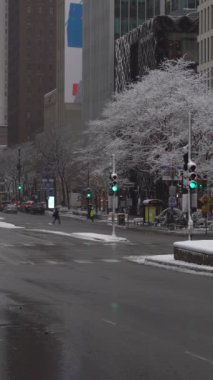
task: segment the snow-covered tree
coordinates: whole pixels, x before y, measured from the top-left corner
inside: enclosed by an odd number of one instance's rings
[[[183,147],[188,143],[188,129],[189,111],[192,116],[192,156],[198,165],[198,171],[212,171],[209,160],[206,160],[206,155],[210,157],[213,151],[212,143],[213,139],[213,98],[212,90],[208,90],[203,79],[190,68],[190,63],[181,59],[176,61],[165,61],[159,69],[149,71],[139,82],[130,86],[125,92],[116,94],[111,102],[106,106],[100,120],[91,121],[88,133],[89,142],[86,159],[94,161],[93,167],[101,172],[109,166],[110,158],[112,153],[116,154],[118,170],[125,175],[131,169],[141,172],[155,173],[159,178],[164,172],[165,168],[182,168],[183,154]]]

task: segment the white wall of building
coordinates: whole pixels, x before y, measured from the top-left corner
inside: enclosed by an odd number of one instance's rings
[[[0,0],[0,126],[7,126],[7,94],[8,88],[7,71],[8,61],[7,59],[8,43],[8,0]]]

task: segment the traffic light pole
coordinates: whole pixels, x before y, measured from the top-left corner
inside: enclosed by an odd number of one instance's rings
[[[18,174],[18,199],[20,202],[21,196],[21,191],[20,187],[21,177],[21,150],[19,147],[18,152],[18,162],[17,166]]]
[[[188,240],[192,240],[192,236],[193,222],[191,216],[191,195],[190,186],[188,186]],[[191,143],[192,139],[191,134],[192,134],[191,119],[191,112],[189,112],[189,133],[188,150],[188,162],[192,161],[191,160]]]
[[[116,194],[117,193],[113,192],[112,212],[112,236],[115,237],[116,237],[115,228],[115,210]],[[112,154],[112,172],[115,173],[115,154]]]

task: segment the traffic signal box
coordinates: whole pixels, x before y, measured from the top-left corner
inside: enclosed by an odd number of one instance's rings
[[[117,174],[116,173],[112,173],[110,176],[111,181],[110,188],[114,195],[115,194],[118,192]]]
[[[90,188],[89,187],[86,191],[86,199],[88,200],[92,199],[92,192]]]
[[[193,161],[189,160],[187,165],[188,169],[188,173],[189,185],[190,190],[196,190],[198,185],[197,184],[197,180],[196,165]]]

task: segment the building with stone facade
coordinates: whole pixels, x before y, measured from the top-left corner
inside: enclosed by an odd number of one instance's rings
[[[8,5],[8,28],[9,32],[8,37],[8,138],[8,144],[11,146],[33,140],[35,135],[43,131],[44,127],[44,95],[48,93],[56,88],[56,0],[23,0],[19,1],[15,0],[9,0]]]
[[[8,124],[7,115],[7,106],[8,84],[8,75],[7,71],[8,61],[7,57],[8,55],[8,0],[1,0],[0,5],[0,145],[7,145],[7,122]]]
[[[199,16],[199,34],[198,38],[199,50],[199,62],[198,71],[204,75],[204,79],[208,86],[213,88],[213,0],[201,0],[198,8]]]

